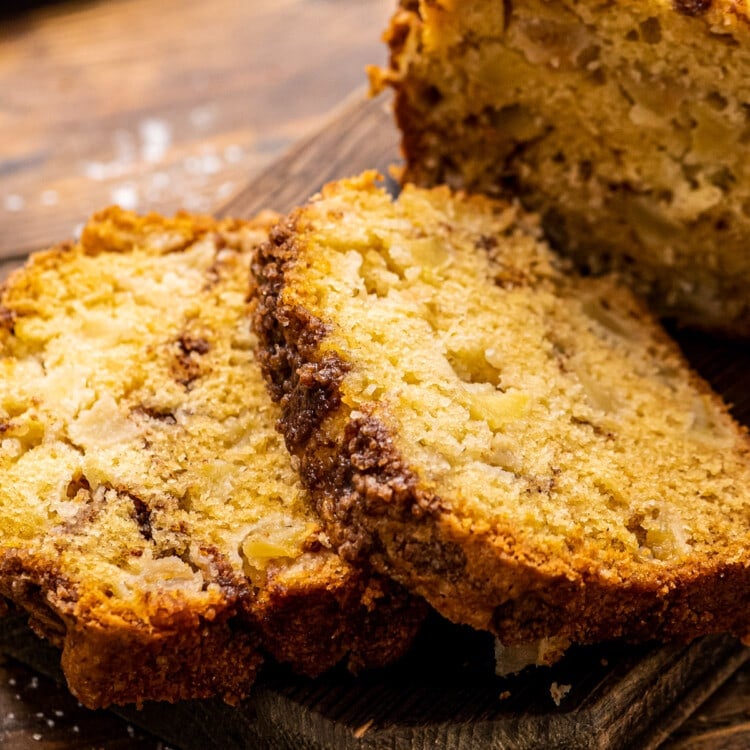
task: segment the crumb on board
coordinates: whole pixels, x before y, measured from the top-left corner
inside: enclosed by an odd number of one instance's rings
[[[353,732],[353,736],[357,739],[361,739],[367,733],[374,723],[374,719],[371,719],[366,722],[360,726]]]
[[[560,706],[561,702],[567,695],[573,686],[569,684],[558,684],[557,682],[553,682],[550,687],[550,694],[555,705]]]

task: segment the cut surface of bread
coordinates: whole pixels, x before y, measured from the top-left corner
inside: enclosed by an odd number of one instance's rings
[[[422,596],[447,618],[495,632],[506,645],[545,637],[584,643],[613,637],[685,639],[715,630],[747,634],[750,611],[750,458],[748,438],[707,384],[691,371],[675,345],[625,287],[610,278],[577,277],[541,240],[537,221],[511,204],[439,188],[428,190],[407,185],[395,201],[376,185],[373,173],[331,185],[275,229],[252,265],[261,290],[255,317],[265,375],[283,410],[281,424],[328,531],[342,555],[365,559]]]
[[[690,325],[750,336],[750,257],[745,240],[750,233],[750,27],[746,5],[728,0],[628,0],[614,5],[566,0],[437,0],[403,0],[387,34],[391,52],[390,70],[372,72],[375,88],[391,84],[396,90],[396,108],[407,163],[404,180],[426,185],[438,183],[496,194],[509,191],[520,196],[526,206],[540,212],[550,239],[583,266],[596,271],[618,268],[638,291],[648,295],[655,309]]]
[[[178,215],[172,219],[108,209],[91,219],[79,240],[36,255],[7,281],[0,299],[0,593],[28,611],[32,627],[62,648],[62,666],[73,693],[88,706],[221,695],[231,703],[245,696],[266,651],[307,674],[316,674],[348,656],[351,667],[383,663],[399,655],[416,629],[418,613],[393,587],[356,571],[336,555],[312,514],[275,424],[277,414],[255,361],[248,309],[249,261],[253,248],[266,238],[271,217],[245,222]]]

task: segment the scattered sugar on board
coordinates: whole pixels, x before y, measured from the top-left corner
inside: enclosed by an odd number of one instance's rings
[[[133,182],[119,185],[112,189],[110,193],[110,201],[114,204],[118,205],[125,209],[134,210],[139,205],[139,198],[137,188]]]
[[[243,157],[244,153],[242,147],[236,144],[229,144],[224,150],[223,156],[225,161],[230,164],[238,163]]]
[[[15,194],[7,194],[4,199],[4,207],[7,212],[18,212],[24,209],[25,205],[25,199],[21,195]]]
[[[138,127],[141,140],[141,156],[146,162],[153,163],[161,161],[170,147],[172,139],[172,133],[171,128],[166,121],[158,118],[147,118],[139,123]]]
[[[212,175],[220,171],[223,165],[221,159],[213,152],[209,148],[199,155],[192,155],[185,158],[183,162],[183,167],[188,174],[197,176]]]
[[[135,161],[136,151],[136,141],[135,137],[130,131],[121,128],[114,131],[113,141],[116,157],[116,161],[125,164],[130,164]]]
[[[235,183],[231,181],[228,181],[221,184],[218,188],[216,192],[216,196],[218,200],[223,200],[228,198],[233,192],[235,187]]]
[[[208,106],[203,106],[192,109],[189,114],[189,119],[190,123],[195,129],[200,130],[206,129],[212,125],[216,118],[216,111],[214,107]]]
[[[40,196],[39,201],[42,206],[47,207],[55,206],[58,202],[59,197],[57,191],[49,189],[43,191]]]
[[[82,166],[83,173],[86,178],[95,181],[102,181],[116,177],[122,176],[124,172],[123,168],[115,162],[111,163],[106,163],[99,161],[85,161]]]

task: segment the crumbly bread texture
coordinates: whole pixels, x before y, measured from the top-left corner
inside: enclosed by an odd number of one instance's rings
[[[261,289],[254,324],[261,340],[263,370],[283,410],[281,423],[327,529],[342,555],[366,560],[422,596],[447,618],[494,632],[508,645],[541,638],[587,642],[615,637],[685,639],[713,631],[749,632],[750,608],[750,442],[721,401],[687,365],[678,349],[626,288],[609,278],[578,277],[541,241],[537,221],[511,204],[439,189],[405,188],[395,202],[368,175],[334,184],[275,229],[252,265]]]
[[[232,703],[246,694],[266,650],[307,674],[316,674],[349,655],[350,666],[380,664],[398,656],[414,632],[420,613],[393,587],[356,571],[335,554],[310,509],[275,424],[277,409],[268,397],[256,362],[248,309],[249,261],[252,249],[266,237],[270,218],[247,223],[178,215],[173,220],[108,209],[87,224],[79,241],[36,255],[7,281],[0,300],[0,593],[28,611],[32,627],[62,648],[62,665],[71,689],[86,706],[220,695]]]
[[[750,21],[746,4],[729,0],[625,0],[613,4],[565,0],[403,0],[386,36],[391,50],[390,70],[371,70],[375,90],[389,84],[397,90],[395,107],[407,163],[404,180],[424,185],[441,183],[496,195],[507,191],[520,196],[527,207],[540,212],[550,241],[594,273],[614,268],[626,275],[637,291],[648,296],[655,310],[690,325],[750,336],[750,155]]]

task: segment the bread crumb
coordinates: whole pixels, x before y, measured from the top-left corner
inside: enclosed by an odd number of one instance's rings
[[[557,682],[553,682],[550,687],[550,694],[556,706],[560,706],[562,700],[565,698],[572,688],[572,685],[568,684],[558,684]]]
[[[374,723],[374,719],[370,719],[359,727],[353,732],[353,736],[357,739],[361,739],[367,733]]]
[[[511,697],[511,691],[507,690],[503,690],[498,696],[500,700],[506,700]]]

